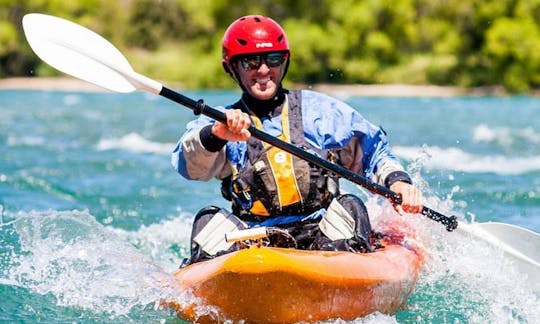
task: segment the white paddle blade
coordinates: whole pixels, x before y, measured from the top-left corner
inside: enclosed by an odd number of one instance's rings
[[[488,232],[499,240],[510,246],[512,246],[517,250],[527,256],[538,264],[540,272],[540,234],[537,233],[525,228],[510,224],[495,222],[488,222],[486,223],[476,223],[473,225],[479,227]]]
[[[514,225],[502,223],[489,223],[478,223],[468,224],[460,223],[458,227],[459,230],[475,237],[501,250],[514,264],[520,272],[527,275],[530,284],[534,291],[540,291],[540,263],[539,259],[540,235],[532,231]]]
[[[125,93],[134,91],[138,89],[145,90],[158,94],[163,85],[134,72],[128,61],[116,47],[99,35],[84,27],[64,19],[49,15],[33,13],[23,16],[23,29],[29,44],[38,57],[56,69],[65,73],[112,91]]]

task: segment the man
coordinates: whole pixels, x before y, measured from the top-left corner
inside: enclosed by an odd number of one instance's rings
[[[213,206],[203,208],[195,217],[192,234],[190,263],[200,261],[237,249],[236,245],[224,241],[226,232],[257,226],[273,226],[285,229],[295,238],[300,249],[371,251],[371,227],[366,208],[361,200],[352,194],[340,194],[337,178],[327,172],[303,160],[251,137],[248,128],[253,125],[267,133],[294,144],[310,152],[368,178],[402,195],[403,203],[399,208],[408,213],[420,213],[423,204],[421,191],[413,186],[410,177],[392,154],[384,131],[370,123],[351,107],[341,101],[313,91],[290,91],[282,88],[282,81],[288,69],[290,54],[287,37],[281,26],[268,17],[253,15],[240,18],[231,24],[224,35],[222,64],[225,70],[238,84],[244,93],[239,101],[224,108],[226,123],[217,122],[204,116],[189,123],[172,156],[172,162],[177,171],[187,179],[207,181],[214,177],[222,179],[222,194],[232,202],[232,212]]]

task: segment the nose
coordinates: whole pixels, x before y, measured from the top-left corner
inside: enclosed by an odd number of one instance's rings
[[[257,72],[262,73],[267,73],[271,70],[270,69],[267,64],[265,60],[262,60],[261,64],[257,70]]]

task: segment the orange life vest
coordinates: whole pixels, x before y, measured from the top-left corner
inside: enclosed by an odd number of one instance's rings
[[[263,217],[268,216],[295,215],[309,214],[321,208],[327,207],[332,198],[338,193],[337,179],[329,176],[328,172],[278,148],[252,137],[247,141],[248,163],[244,168],[227,180],[231,192],[234,213],[242,218],[253,216]],[[282,140],[293,144],[326,158],[331,156],[329,151],[321,151],[310,146],[305,139],[302,121],[301,102],[301,91],[289,91],[281,108],[281,119],[282,133],[277,137]],[[262,130],[262,121],[255,116],[251,116],[254,126]],[[238,103],[232,106],[239,107],[242,103]]]

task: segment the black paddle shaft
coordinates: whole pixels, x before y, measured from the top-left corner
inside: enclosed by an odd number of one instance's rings
[[[394,192],[385,187],[371,181],[365,177],[359,175],[341,166],[323,159],[292,144],[281,140],[260,130],[255,127],[251,126],[248,130],[255,138],[272,145],[322,168],[363,187],[372,192],[380,195],[390,200],[395,204],[402,204],[402,199],[401,195]],[[203,100],[195,101],[164,86],[159,95],[192,109],[196,115],[203,114],[218,121],[226,123],[226,117],[224,113],[205,104]],[[459,225],[455,216],[446,216],[423,205],[422,214],[429,218],[445,225],[448,231],[452,231]]]

